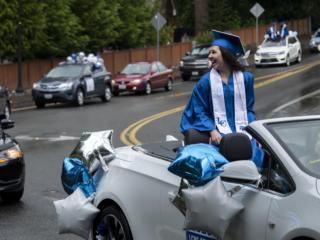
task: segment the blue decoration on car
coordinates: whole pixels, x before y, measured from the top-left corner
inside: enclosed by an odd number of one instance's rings
[[[73,193],[77,188],[78,187],[80,188],[86,197],[90,197],[92,194],[96,192],[96,187],[95,183],[86,166],[82,161],[76,158],[65,158],[63,162],[62,174],[61,178],[63,187],[65,191],[69,194]]]
[[[179,149],[177,155],[176,159],[169,165],[168,170],[173,173],[179,176],[188,180],[190,184],[197,186],[201,186],[213,179],[220,174],[223,170],[222,166],[228,162],[218,151],[213,145],[200,143],[198,144],[191,144]]]

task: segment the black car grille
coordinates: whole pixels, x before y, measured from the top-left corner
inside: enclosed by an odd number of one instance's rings
[[[20,178],[23,172],[23,167],[22,160],[9,160],[12,162],[6,163],[8,164],[1,166],[0,164],[0,182],[9,181],[16,180],[14,179]]]

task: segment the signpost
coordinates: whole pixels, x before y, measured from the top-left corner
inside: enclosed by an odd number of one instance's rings
[[[256,3],[250,10],[250,11],[256,18],[256,46],[258,46],[259,42],[259,37],[258,20],[259,16],[264,12],[264,8],[258,3]]]
[[[159,33],[160,31],[166,23],[167,22],[165,18],[158,12],[151,20],[151,23],[156,30],[157,32],[157,61],[159,61]]]

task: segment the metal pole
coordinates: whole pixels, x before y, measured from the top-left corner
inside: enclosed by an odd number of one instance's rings
[[[16,90],[17,93],[21,93],[23,92],[22,79],[22,24],[21,20],[22,14],[22,4],[21,0],[19,0],[18,3],[18,13],[17,32],[17,57],[18,65],[17,63],[18,76],[18,80]]]
[[[159,19],[157,16],[157,61],[159,61]]]
[[[259,42],[259,36],[258,21],[258,17],[256,17],[256,48],[258,46]]]

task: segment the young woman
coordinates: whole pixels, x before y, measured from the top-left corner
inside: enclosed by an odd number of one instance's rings
[[[244,55],[244,51],[239,37],[226,33],[217,31],[213,31],[215,39],[212,44],[209,50],[209,60],[211,63],[211,71],[204,75],[199,81],[194,88],[190,99],[183,113],[180,125],[180,130],[185,136],[195,131],[200,133],[207,134],[208,138],[214,145],[218,146],[223,135],[232,132],[243,132],[245,126],[257,119],[253,110],[254,102],[254,80],[251,72],[245,71],[245,67],[238,62],[238,58]],[[253,153],[255,156],[256,148],[256,143],[252,139]],[[260,159],[254,160],[259,168],[262,163]]]

